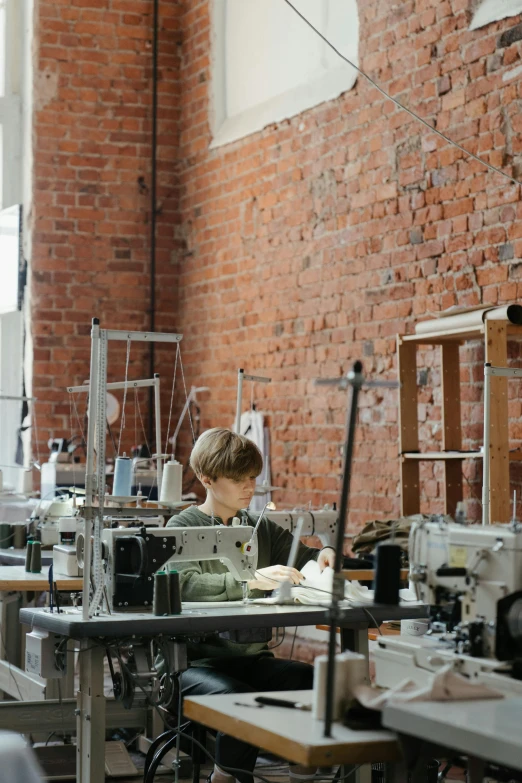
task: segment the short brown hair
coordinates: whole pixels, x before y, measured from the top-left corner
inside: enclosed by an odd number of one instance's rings
[[[191,453],[190,462],[191,467],[199,478],[204,477],[214,480],[222,477],[240,481],[248,475],[260,475],[263,465],[263,458],[258,448],[251,440],[228,429],[218,427],[206,431],[198,438]]]

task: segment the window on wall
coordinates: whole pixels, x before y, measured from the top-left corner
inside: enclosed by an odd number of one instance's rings
[[[21,185],[22,179],[21,161],[22,115],[21,99],[23,52],[23,23],[26,0],[0,0],[0,196],[1,200],[0,207],[7,207],[22,201]]]
[[[322,102],[330,100],[353,87],[357,72],[343,61],[281,0],[213,0],[213,136],[212,147],[225,144],[260,130],[267,125],[293,116]],[[358,65],[359,27],[356,0],[293,0],[298,10],[344,54]]]
[[[478,0],[474,5],[474,12],[470,26],[471,30],[477,29],[493,22],[522,13],[522,0]]]

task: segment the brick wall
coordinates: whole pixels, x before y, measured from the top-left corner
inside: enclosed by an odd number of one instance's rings
[[[38,0],[35,4],[35,73],[33,244],[31,292],[34,345],[34,383],[40,451],[45,455],[48,436],[70,436],[70,405],[65,385],[82,383],[89,376],[90,324],[93,316],[99,317],[103,327],[146,329],[149,324],[149,278],[151,147],[152,2],[145,0]],[[160,48],[158,146],[158,304],[165,313],[177,294],[170,261],[176,242],[177,193],[174,160],[177,148],[179,114],[178,83],[179,37],[179,5],[172,0],[160,0]],[[127,409],[126,447],[143,438],[132,394]],[[148,352],[132,347],[129,377],[149,377]],[[110,350],[110,379],[123,380],[125,369],[125,342]],[[147,393],[139,395],[146,427]],[[86,400],[78,400],[78,412],[82,418]]]
[[[186,381],[214,387],[203,409],[203,426],[233,422],[236,368],[270,374],[273,384],[254,390],[258,407],[267,412],[272,434],[273,476],[285,489],[274,497],[282,505],[310,499],[315,504],[337,500],[346,395],[314,388],[314,377],[341,375],[356,358],[362,358],[366,372],[377,377],[396,377],[395,335],[412,331],[414,321],[451,306],[509,302],[519,298],[521,242],[519,191],[427,132],[361,80],[344,96],[220,149],[209,150],[210,21],[208,0],[161,0],[158,257],[158,329],[183,330]],[[32,295],[35,344],[35,393],[39,399],[40,439],[69,430],[69,405],[61,386],[87,378],[90,318],[97,314],[106,326],[145,328],[148,323],[151,31],[150,0],[39,0],[37,7],[34,224]],[[520,17],[467,32],[471,0],[408,0],[394,5],[385,0],[360,1],[361,65],[387,89],[455,139],[516,176],[522,176],[519,113]],[[395,391],[363,393],[353,495],[353,523],[398,513],[397,405]],[[438,352],[426,350],[418,364],[429,372],[419,395],[422,443],[435,448],[441,437]],[[465,445],[476,446],[480,440],[480,346],[463,348]],[[440,510],[440,466],[424,465],[423,510]],[[477,464],[466,466],[470,498],[479,491]],[[131,374],[147,374],[147,359],[133,349]],[[518,392],[512,392],[513,437],[520,438]],[[157,365],[170,387],[171,357],[160,351]],[[123,351],[112,365],[114,377],[123,376]],[[185,425],[181,443],[186,454],[191,438]]]
[[[274,498],[282,503],[310,500],[315,504],[337,500],[346,395],[314,388],[314,377],[341,375],[357,357],[363,360],[366,372],[377,377],[396,377],[396,333],[412,332],[415,320],[449,307],[510,302],[520,297],[521,240],[519,190],[426,131],[359,78],[355,88],[341,97],[223,148],[209,150],[209,51],[211,34],[208,0],[185,4],[182,70],[181,211],[186,250],[180,259],[180,312],[189,377],[216,388],[205,408],[205,425],[232,422],[237,366],[273,376],[273,384],[255,390],[258,407],[267,412],[271,429],[274,478],[286,488]],[[471,150],[518,177],[522,172],[519,112],[520,81],[514,69],[520,64],[520,17],[468,33],[470,0],[421,0],[391,4],[385,0],[360,1],[361,65],[393,94]],[[361,424],[352,502],[354,523],[399,513],[396,391],[373,392],[362,394]],[[481,438],[480,346],[473,344],[463,349],[463,382],[470,384],[464,395],[463,416],[466,444],[477,447]],[[435,448],[441,437],[438,351],[427,350],[418,364],[428,370],[428,384],[420,390],[421,435],[425,446]],[[441,466],[423,464],[423,510],[440,510]],[[466,465],[468,498],[479,493],[477,464]],[[517,419],[521,403],[512,400],[511,415]]]

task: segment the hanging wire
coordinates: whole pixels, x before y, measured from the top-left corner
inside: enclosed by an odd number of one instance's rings
[[[387,99],[391,101],[400,109],[404,111],[427,128],[431,132],[437,135],[449,144],[457,148],[463,153],[491,171],[500,175],[507,179],[515,185],[521,185],[521,182],[483,159],[466,148],[436,128],[415,112],[407,107],[398,100],[385,91],[377,82],[335,47],[303,14],[288,0],[283,0],[327,45],[330,49],[334,51],[339,57],[353,68]]]
[[[39,440],[37,422],[35,401],[33,400],[31,408],[31,419],[34,432],[34,436],[36,448],[36,453],[37,461],[38,465],[41,465],[40,458],[39,444]]]
[[[137,394],[137,390],[135,387],[135,396],[136,406],[138,413],[139,419],[141,426],[148,454],[151,455],[152,453],[149,443],[146,431],[144,424],[139,401],[139,397]],[[150,500],[153,491],[156,484],[156,473],[152,482],[149,491],[148,498],[146,499]]]
[[[187,389],[185,379],[183,364],[181,354],[181,349],[179,349],[180,353],[179,358],[182,378],[185,396],[185,400],[189,399],[188,398]],[[189,404],[187,412],[190,424],[192,435],[193,445],[196,440],[194,430],[191,411],[190,410],[190,406]]]
[[[180,345],[181,344],[177,343],[176,348],[176,354],[175,361],[172,384],[169,414],[167,432],[165,448],[165,454],[168,454],[170,429],[172,416],[175,387],[178,361],[180,357]]]
[[[71,392],[69,393],[70,411],[70,427],[71,443],[74,437],[73,424],[73,402],[72,404],[73,397],[73,393]],[[75,469],[74,456],[73,459],[72,464],[72,468],[73,486],[76,495],[76,486]]]
[[[125,372],[125,383],[123,401],[121,418],[121,422],[118,445],[117,456],[120,457],[121,444],[123,432],[125,428],[125,410],[127,394],[127,386],[129,365],[131,344],[131,340],[130,337],[127,341],[126,361]]]
[[[78,426],[80,430],[83,443],[86,441],[84,428],[81,420],[79,414],[76,403],[75,397],[73,393],[70,393],[70,395],[74,409],[76,419]]]

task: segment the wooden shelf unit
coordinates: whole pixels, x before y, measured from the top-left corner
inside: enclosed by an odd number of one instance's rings
[[[421,335],[398,336],[397,340],[399,380],[401,384],[399,395],[399,437],[401,504],[401,515],[420,513],[420,493],[419,462],[425,460],[438,460],[444,463],[444,513],[455,515],[457,502],[463,499],[462,482],[462,460],[467,459],[482,459],[484,455],[479,451],[462,451],[460,376],[459,345],[468,340],[485,339],[485,361],[500,367],[507,367],[507,343],[509,337],[522,337],[522,327],[513,325],[504,320],[488,319],[477,328],[467,328]],[[491,425],[489,459],[491,483],[490,522],[508,522],[510,518],[509,460],[522,460],[521,451],[509,451],[507,378],[493,377],[491,381]],[[442,451],[420,453],[418,431],[417,369],[416,354],[419,345],[441,345],[442,407]]]

